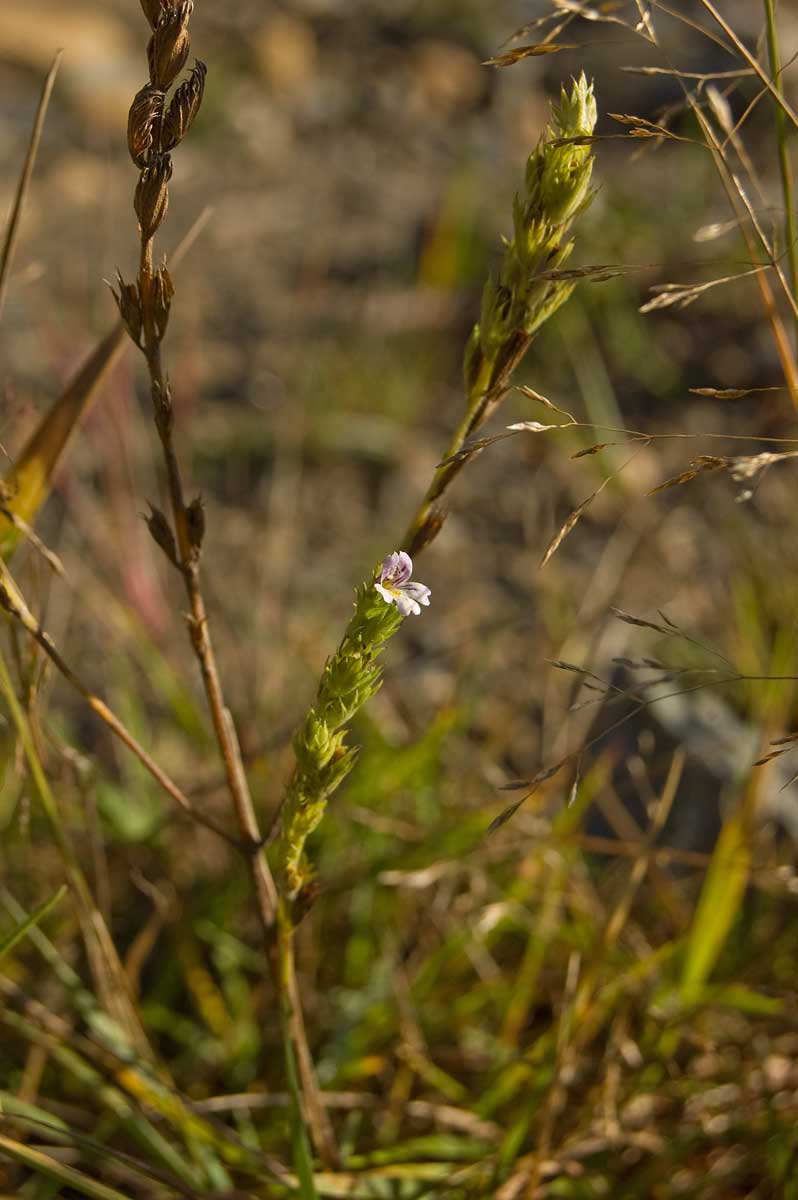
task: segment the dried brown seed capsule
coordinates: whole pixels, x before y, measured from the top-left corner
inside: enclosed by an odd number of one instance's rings
[[[134,194],[134,207],[140,223],[142,238],[149,239],[154,235],[165,217],[168,209],[168,185],[172,172],[171,158],[167,155],[159,155],[152,163],[143,169]]]
[[[205,532],[205,523],[204,504],[201,496],[197,496],[186,508],[186,517],[188,534],[191,545],[192,555],[195,561],[199,559]]]
[[[159,339],[163,338],[167,328],[171,304],[174,293],[174,289],[169,272],[164,265],[156,269],[151,280],[149,297],[150,297],[152,316]]]
[[[128,124],[128,147],[134,163],[140,168],[145,167],[157,151],[157,130],[162,117],[165,97],[164,92],[148,84],[138,92],[129,111]]]
[[[141,335],[143,319],[139,290],[137,283],[125,283],[120,273],[117,273],[119,292],[111,289],[118,306],[121,318],[134,344],[141,348]]]
[[[168,437],[172,432],[174,418],[170,385],[168,381],[162,386],[157,382],[153,382],[152,389],[155,422],[159,433],[162,438]]]
[[[165,516],[162,511],[150,504],[150,515],[144,517],[151,535],[156,544],[161,548],[173,565],[178,566],[177,550],[174,535]]]
[[[163,12],[165,0],[141,0],[141,5],[144,13],[151,27],[154,29],[157,24],[162,12]]]
[[[199,110],[202,101],[207,70],[205,64],[197,60],[188,79],[178,87],[164,119],[162,134],[162,147],[164,151],[171,151],[185,137]]]
[[[148,57],[151,83],[155,86],[166,91],[170,87],[185,64],[189,53],[190,43],[188,32],[188,25],[193,8],[193,0],[180,0],[179,4],[172,4],[164,9],[156,25],[148,46]]]

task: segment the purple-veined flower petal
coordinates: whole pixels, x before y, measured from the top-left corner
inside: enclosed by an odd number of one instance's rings
[[[401,590],[404,594],[420,604],[426,606],[430,605],[430,599],[431,591],[429,587],[420,583],[411,581],[402,585]]]
[[[384,559],[380,573],[380,582],[393,586],[398,586],[409,580],[412,573],[412,561],[409,555],[402,550],[389,555]]]
[[[412,559],[405,551],[397,551],[387,556],[383,561],[378,578],[373,585],[387,604],[395,604],[399,612],[403,617],[420,614],[422,604],[427,607],[430,602],[430,589],[422,584],[411,581]]]

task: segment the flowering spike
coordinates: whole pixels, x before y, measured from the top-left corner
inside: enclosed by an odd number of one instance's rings
[[[141,229],[142,237],[146,240],[153,236],[165,218],[168,208],[168,184],[172,174],[172,165],[169,155],[159,155],[152,163],[143,169],[134,194],[134,206]]]
[[[156,140],[157,135],[156,130],[163,114],[164,92],[148,84],[138,92],[130,109],[128,121],[128,148],[134,162],[140,169],[146,166],[157,149]]]
[[[374,586],[387,604],[395,604],[401,615],[405,617],[411,614],[420,615],[421,606],[429,606],[431,590],[424,585],[410,580],[413,567],[412,559],[405,551],[399,551],[391,554],[384,559],[378,579]]]
[[[189,77],[177,89],[164,119],[162,134],[162,150],[171,151],[182,141],[192,124],[201,106],[207,70],[205,64],[198,60],[193,68]]]
[[[148,46],[148,57],[151,83],[156,87],[165,91],[169,89],[185,64],[190,48],[188,25],[193,9],[193,0],[181,0],[176,4],[167,4],[163,6]]]

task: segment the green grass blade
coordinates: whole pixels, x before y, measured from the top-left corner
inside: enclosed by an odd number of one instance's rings
[[[12,931],[0,940],[0,960],[35,926],[40,922],[61,899],[67,891],[66,885],[62,885],[55,894],[41,904],[25,919],[18,923]]]
[[[50,490],[53,478],[71,438],[103,382],[125,347],[127,334],[120,322],[97,346],[43,418],[3,481],[8,497],[4,508],[27,525],[32,523]],[[5,516],[0,515],[0,556],[7,560],[24,536],[23,530]]]
[[[284,1043],[286,1074],[291,1101],[291,1124],[293,1157],[298,1183],[298,1200],[318,1200],[314,1179],[314,1168],[308,1132],[303,1114],[301,1093],[292,1044],[289,1037],[284,1034]]]
[[[66,1165],[35,1149],[0,1134],[0,1156],[4,1155],[22,1164],[32,1170],[55,1179],[83,1195],[96,1200],[129,1200],[126,1196],[115,1189],[100,1183],[74,1168]]]
[[[749,819],[744,807],[725,823],[717,842],[690,930],[688,934],[681,984],[682,998],[688,1001],[703,987],[713,970],[742,904],[750,870]]]

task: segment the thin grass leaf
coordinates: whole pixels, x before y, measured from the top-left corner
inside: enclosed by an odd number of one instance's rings
[[[59,1181],[63,1186],[72,1188],[81,1194],[95,1200],[130,1200],[124,1194],[93,1179],[76,1169],[66,1165],[40,1151],[0,1134],[0,1156],[4,1155],[34,1171]]]
[[[18,239],[20,223],[29,187],[48,106],[63,51],[58,51],[54,58],[43,87],[29,142],[28,148],[13,203],[0,258],[0,320],[2,316],[8,280]]]
[[[297,1174],[299,1200],[319,1200],[314,1180],[314,1169],[308,1129],[303,1112],[302,1097],[295,1060],[293,1047],[290,1037],[283,1035],[286,1076],[291,1101],[290,1114],[294,1168]]]
[[[525,396],[525,397],[543,405],[549,409],[554,411],[566,417],[570,423],[576,424],[576,418],[568,411],[556,405],[550,400],[530,387],[525,385],[517,385],[514,390]]]
[[[627,441],[609,441],[594,444],[575,453],[569,457],[573,460],[597,454],[607,448],[626,445]]]
[[[25,919],[16,925],[12,931],[0,940],[0,961],[21,940],[25,937],[32,928],[38,924],[63,897],[67,890],[66,885],[62,885],[50,898],[41,904]]]
[[[577,45],[549,42],[542,42],[518,47],[504,53],[485,60],[482,65],[498,67],[508,67],[528,57],[548,55],[563,51],[577,49]]]
[[[746,388],[729,388],[698,387],[688,389],[689,393],[699,396],[725,400],[736,400],[750,395],[768,392],[780,391],[783,389],[776,387]]]
[[[21,521],[31,525],[50,490],[53,478],[71,439],[99,389],[125,348],[127,335],[120,322],[98,345],[42,420],[3,481],[7,498],[3,506]],[[24,536],[21,528],[0,513],[0,557],[8,559]]]
[[[121,320],[93,350],[44,417],[2,481],[3,509],[12,514],[10,519],[0,511],[0,557],[7,560],[25,535],[25,530],[34,520],[51,489],[54,476],[72,438],[98,392],[127,345],[127,333]],[[206,207],[173,253],[171,263],[173,270],[185,256],[208,221],[212,210]]]
[[[547,548],[540,562],[540,568],[545,567],[565,539],[575,527],[588,507],[603,490],[612,477],[607,477],[592,493],[571,512]]]
[[[738,273],[714,279],[702,284],[686,285],[671,283],[662,284],[651,288],[654,298],[642,305],[638,310],[642,315],[668,307],[674,307],[681,310],[692,304],[708,291],[716,287],[725,285],[755,275],[761,274],[767,268],[758,267]]]
[[[728,465],[728,460],[719,457],[709,456],[702,456],[692,461],[690,468],[673,477],[669,478],[649,491],[647,495],[651,496],[668,489],[690,482],[703,473],[709,471],[724,470]]]
[[[682,999],[691,1002],[710,977],[742,905],[751,865],[750,824],[746,810],[742,809],[724,824],[716,845],[694,917],[688,934],[681,980]]]
[[[616,607],[612,606],[610,610],[616,618],[624,623],[641,628],[646,628],[667,636],[673,636],[673,632],[679,632],[676,626],[669,622],[664,625],[660,625],[642,618],[636,617]],[[662,620],[667,620],[664,616]]]

